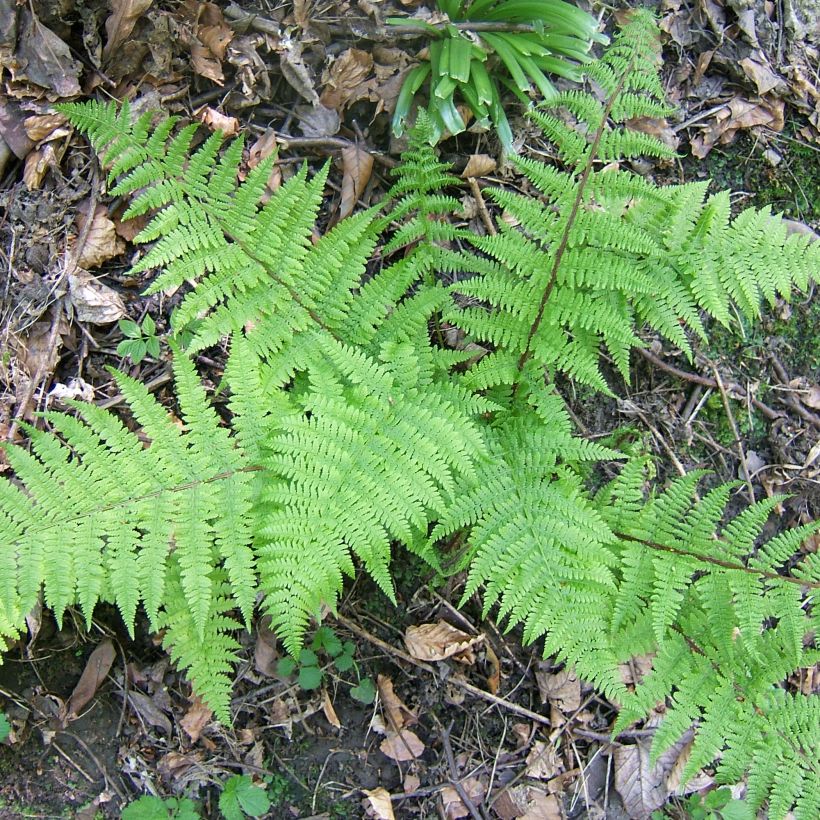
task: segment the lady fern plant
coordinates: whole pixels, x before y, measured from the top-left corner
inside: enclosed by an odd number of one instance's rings
[[[747,778],[749,802],[779,817],[794,806],[806,818],[820,813],[818,701],[786,683],[796,671],[817,664],[819,561],[815,553],[792,559],[817,526],[797,527],[762,543],[760,534],[777,500],[761,502],[725,521],[732,484],[698,493],[699,473],[655,489],[642,459],[627,459],[616,478],[593,493],[586,479],[590,462],[624,460],[621,454],[576,435],[553,380],[557,372],[611,394],[598,362],[601,344],[627,377],[629,352],[646,324],[689,351],[687,331],[703,335],[702,314],[727,322],[735,309],[754,316],[761,302],[817,278],[820,250],[803,238],[787,237],[779,219],[762,210],[730,217],[726,196],[706,197],[702,186],[658,187],[612,165],[630,156],[666,154],[660,143],[624,128],[627,118],[663,111],[650,17],[638,11],[591,71],[602,97],[574,91],[533,115],[564,161],[560,167],[523,159],[515,161],[542,196],[493,193],[518,224],[485,239],[454,227],[446,217],[457,205],[447,189],[456,183],[429,148],[430,124],[421,120],[386,206],[352,216],[312,243],[325,175],[300,172],[262,205],[270,164],[263,164],[237,183],[243,143],[213,135],[193,150],[194,129],[108,104],[64,105],[60,109],[86,134],[110,171],[111,194],[133,197],[129,213],[152,215],[138,241],[152,243],[137,269],[162,269],[150,290],[194,283],[172,317],[172,328],[193,338],[188,350],[173,349],[179,424],[137,381],[114,374],[134,419],[129,427],[92,404],[45,416],[49,433],[30,428],[30,448],[8,448],[16,480],[0,483],[0,635],[16,636],[41,593],[58,618],[76,604],[89,620],[98,601],[114,602],[131,630],[140,606],[198,692],[227,723],[237,635],[260,608],[293,655],[322,604],[335,606],[345,577],[360,564],[392,599],[391,552],[400,543],[432,563],[465,569],[464,603],[475,594],[548,654],[574,666],[620,709],[615,731],[664,709],[652,748],[655,757],[694,727],[685,777],[713,765],[720,783]],[[216,413],[196,374],[190,353],[228,338],[226,419]],[[637,656],[651,659],[651,670],[642,681],[625,684],[621,666]],[[470,346],[447,347],[445,323],[462,329]],[[442,555],[441,546],[456,534],[465,545],[459,555]]]

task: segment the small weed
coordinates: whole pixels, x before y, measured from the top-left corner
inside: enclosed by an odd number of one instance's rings
[[[146,795],[124,808],[121,816],[123,820],[200,820],[200,816],[193,801],[188,798],[177,798],[171,797],[164,799],[150,795]]]
[[[270,809],[271,801],[265,789],[254,784],[250,777],[246,775],[234,775],[226,781],[219,799],[219,808],[226,820],[244,820],[245,816],[254,817],[260,817]]]
[[[117,355],[130,358],[134,364],[138,364],[148,355],[154,358],[158,358],[160,353],[160,340],[156,333],[156,326],[152,317],[146,314],[141,326],[132,320],[128,319],[121,319],[118,324],[121,331],[126,338],[121,341],[117,348]]]
[[[733,799],[730,788],[724,787],[709,792],[705,794],[693,794],[673,807],[660,811],[653,812],[651,820],[665,820],[670,817],[685,820],[752,820],[756,815],[743,800]]]

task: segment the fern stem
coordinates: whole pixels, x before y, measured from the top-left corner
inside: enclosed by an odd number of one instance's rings
[[[801,579],[791,576],[757,569],[710,556],[708,556],[623,533],[615,530],[616,537],[623,540],[641,544],[657,551],[661,551],[684,557],[694,558],[699,561],[726,569],[737,571],[774,581],[782,581],[810,589],[820,589],[820,583]]]

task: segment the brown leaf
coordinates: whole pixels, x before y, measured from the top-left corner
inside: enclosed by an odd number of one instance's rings
[[[535,741],[526,759],[527,769],[527,776],[536,779],[549,780],[564,770],[554,745],[541,741]]]
[[[92,269],[117,256],[125,251],[125,245],[123,241],[117,234],[115,223],[109,218],[106,207],[98,203],[93,216],[92,222],[85,239],[84,243],[79,249],[79,255],[77,259],[78,266],[85,269]],[[91,201],[86,201],[79,209],[77,215],[78,228],[82,231],[87,219],[87,212]]]
[[[110,324],[122,318],[126,312],[124,304],[119,294],[109,287],[99,282],[84,270],[78,268],[75,272],[68,272],[69,296],[77,320],[94,324]]]
[[[105,24],[106,32],[106,43],[103,49],[103,58],[106,62],[130,36],[140,16],[149,9],[152,4],[153,0],[110,0],[112,11]]]
[[[417,758],[423,754],[425,747],[423,743],[414,732],[406,728],[397,732],[389,731],[379,747],[383,754],[398,762],[406,762]]]
[[[0,100],[0,136],[15,156],[19,159],[25,159],[32,149],[37,140],[31,137],[25,125],[26,119],[19,106],[11,100]]]
[[[677,149],[680,141],[677,135],[668,122],[667,118],[637,117],[626,121],[626,125],[629,129],[647,134],[660,140],[666,145],[674,150]]]
[[[497,164],[494,158],[486,154],[474,154],[469,157],[466,167],[461,175],[463,178],[480,177],[492,173],[496,170]]]
[[[339,220],[343,219],[351,214],[366,185],[370,178],[374,162],[373,156],[365,150],[355,145],[350,145],[342,149],[343,174]]]
[[[128,690],[128,702],[141,719],[150,725],[160,729],[170,736],[172,732],[171,724],[168,718],[149,696],[137,690]]]
[[[444,620],[440,620],[436,623],[408,627],[404,639],[407,650],[415,658],[425,661],[439,661],[451,657],[464,663],[474,663],[475,657],[472,649],[484,640],[484,635],[472,636],[452,626]]]
[[[380,820],[394,820],[395,816],[392,807],[391,795],[383,787],[379,787],[373,790],[362,790],[367,797],[368,809],[368,816]]]
[[[196,694],[192,699],[190,707],[184,716],[180,721],[180,724],[193,743],[196,743],[202,732],[209,723],[213,715],[212,711]]]
[[[755,84],[758,94],[762,96],[773,90],[785,93],[786,87],[785,81],[774,72],[765,56],[760,52],[756,52],[758,59],[747,57],[738,62],[744,72]]]
[[[323,688],[322,693],[322,709],[325,716],[329,723],[337,729],[341,729],[342,725],[335,711],[326,689]]]
[[[335,135],[339,130],[341,122],[338,113],[334,110],[317,103],[313,106],[301,105],[295,106],[295,110],[300,122],[299,127],[305,137],[314,138],[320,138]]]
[[[445,786],[440,793],[444,808],[444,814],[447,820],[453,820],[470,816],[470,811],[462,800],[457,790],[452,786]],[[486,793],[486,788],[483,782],[474,777],[470,777],[461,781],[461,785],[466,795],[475,806],[481,804]]]
[[[321,97],[322,104],[342,112],[347,105],[369,95],[371,89],[366,81],[372,72],[374,63],[371,54],[365,51],[357,49],[346,49],[331,65],[322,77],[325,84]]]
[[[25,120],[24,125],[26,133],[31,140],[37,143],[47,140],[52,140],[66,136],[69,132],[69,128],[66,124],[66,118],[61,114],[51,113],[49,114],[28,116]]]
[[[737,96],[716,113],[714,120],[698,135],[691,140],[692,154],[701,159],[708,155],[714,145],[718,143],[727,144],[733,140],[738,131],[765,125],[775,131],[781,131],[784,126],[784,101],[761,98],[750,100]]]
[[[492,647],[488,644],[486,647],[486,654],[488,663],[490,667],[490,672],[487,678],[487,683],[488,691],[493,695],[497,694],[500,688],[501,676],[501,671],[500,662]]]
[[[814,385],[805,393],[801,397],[801,402],[808,407],[815,410],[820,410],[820,385]]]
[[[238,119],[224,114],[209,106],[206,106],[195,113],[196,118],[213,132],[220,131],[224,137],[228,138],[236,136],[239,132],[240,126]]]
[[[68,719],[74,719],[88,702],[93,698],[101,684],[107,676],[116,657],[116,650],[113,643],[110,639],[104,639],[94,650],[89,657],[83,672],[68,701]]]
[[[257,625],[257,636],[255,645],[254,658],[255,669],[267,677],[277,677],[277,664],[280,656],[277,646],[277,637],[270,628],[270,615],[261,617]]]
[[[385,710],[390,726],[394,731],[398,731],[407,725],[414,725],[418,719],[416,714],[405,705],[395,693],[391,678],[385,675],[379,674],[377,678],[377,685],[380,701]]]
[[[302,59],[302,46],[300,42],[288,39],[283,41],[279,51],[280,61],[280,69],[284,78],[300,95],[314,106],[318,106],[320,102],[319,97],[314,87],[312,75]]]
[[[26,5],[19,10],[20,15],[18,37],[18,45],[12,69],[13,78],[18,81],[25,80],[52,91],[60,97],[65,98],[76,96],[81,92],[79,80],[82,64],[74,60],[67,44],[36,17]]]
[[[562,820],[563,815],[557,795],[553,794],[547,794],[541,791],[532,789],[531,792],[531,797],[527,805],[527,812],[522,816],[521,820]]]
[[[576,711],[581,705],[581,694],[580,681],[572,668],[553,674],[548,673],[540,668],[534,672],[543,704],[549,702],[554,703],[566,714]]]

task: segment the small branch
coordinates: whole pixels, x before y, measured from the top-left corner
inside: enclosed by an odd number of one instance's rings
[[[479,215],[489,235],[494,236],[498,233],[489,213],[484,199],[477,181],[474,177],[468,177],[468,183],[477,205]]]
[[[473,820],[483,820],[482,816],[467,793],[459,778],[458,771],[450,739],[450,734],[455,722],[451,722],[449,726],[441,732],[441,737],[450,773],[449,782],[455,789],[460,799],[469,813]]]

